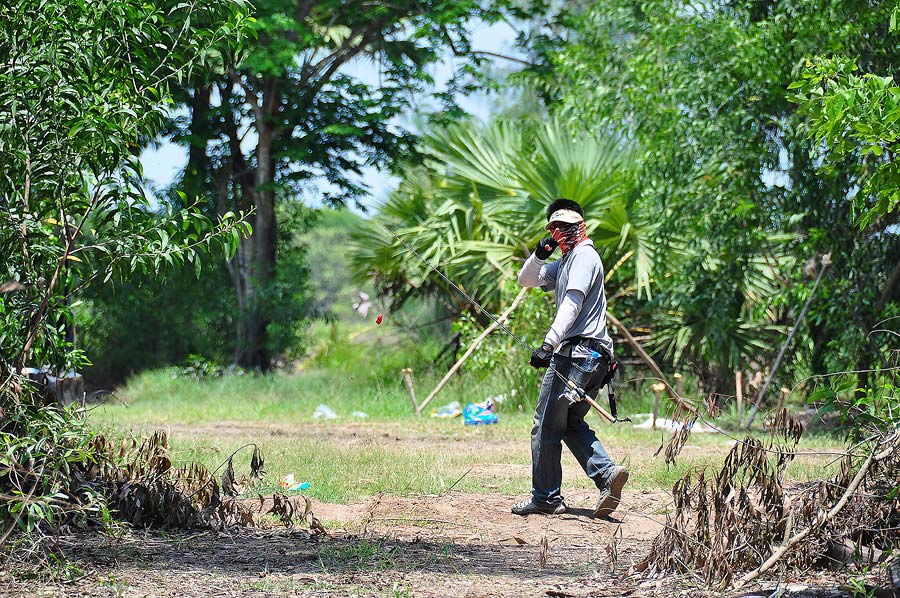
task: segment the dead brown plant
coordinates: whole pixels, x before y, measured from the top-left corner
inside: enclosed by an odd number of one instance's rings
[[[712,475],[708,470],[691,470],[673,486],[674,508],[641,568],[649,577],[678,572],[696,575],[712,586],[744,585],[776,567],[795,571],[826,563],[835,546],[848,544],[869,549],[867,555],[887,555],[899,545],[900,499],[896,490],[900,474],[900,431],[886,431],[869,439],[867,457],[848,453],[843,457],[839,474],[821,481],[785,488],[784,475],[788,464],[794,459],[804,426],[786,409],[780,409],[769,421],[769,435],[764,441],[749,436],[735,443],[719,471]],[[688,424],[673,435],[665,452],[668,463],[686,442]]]

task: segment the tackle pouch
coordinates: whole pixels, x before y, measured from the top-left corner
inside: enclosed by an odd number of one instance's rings
[[[597,371],[606,364],[603,356],[595,351],[590,357],[582,358],[575,357],[571,358],[570,380],[579,387],[585,390],[590,383],[598,378]],[[603,375],[606,375],[604,370]]]

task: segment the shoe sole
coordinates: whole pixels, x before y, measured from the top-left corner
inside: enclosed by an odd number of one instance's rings
[[[627,482],[629,475],[627,470],[623,470],[610,480],[610,492],[597,506],[594,512],[594,517],[600,518],[607,517],[613,513],[620,503],[622,489]]]

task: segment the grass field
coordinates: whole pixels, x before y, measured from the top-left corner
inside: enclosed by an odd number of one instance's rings
[[[391,495],[438,494],[450,489],[483,493],[526,494],[530,487],[530,451],[529,438],[533,397],[522,397],[522,411],[514,400],[502,406],[498,425],[469,427],[459,420],[414,416],[408,394],[398,374],[393,382],[383,368],[361,366],[354,368],[314,366],[294,375],[232,375],[200,380],[174,376],[174,369],[142,374],[116,393],[119,399],[91,409],[90,416],[98,430],[113,434],[148,435],[156,429],[168,429],[175,463],[198,461],[215,470],[232,452],[249,443],[257,443],[265,454],[267,475],[260,490],[273,490],[281,476],[292,472],[297,480],[312,483],[306,494],[326,502],[349,502],[383,492]],[[626,463],[632,472],[631,489],[667,489],[691,467],[717,466],[740,434],[693,434],[676,466],[670,467],[654,452],[669,436],[661,431],[637,430],[626,424],[609,425],[592,414],[589,420],[614,459]],[[501,389],[476,385],[462,375],[433,402],[434,407],[455,400],[463,403],[482,400]],[[796,481],[822,477],[823,468],[832,458],[826,454],[799,457],[790,467],[789,476]],[[588,488],[590,483],[564,449],[565,485],[574,488]],[[638,396],[640,389],[626,391],[622,409],[631,414],[648,409],[653,396]],[[837,451],[839,440],[826,436],[805,437],[801,451]],[[421,399],[432,388],[438,375],[431,373],[416,379]],[[339,417],[325,421],[313,419],[313,413],[319,404],[327,404]],[[251,451],[244,449],[235,456],[236,472],[246,471]],[[351,416],[354,411],[366,412],[366,419]]]
[[[536,388],[502,402],[497,425],[468,427],[459,419],[416,418],[399,370],[411,366],[420,402],[444,372],[424,358],[440,350],[426,342],[409,343],[388,328],[356,343],[335,342],[333,328],[301,369],[264,376],[230,374],[201,380],[180,376],[175,369],[146,372],[116,391],[117,400],[93,406],[88,414],[95,429],[114,436],[146,436],[158,429],[168,430],[175,465],[196,461],[217,472],[233,453],[237,477],[249,472],[250,443],[260,446],[265,459],[263,480],[244,487],[244,497],[272,494],[282,476],[291,473],[297,482],[311,482],[304,494],[327,533],[282,527],[273,513],[260,514],[260,528],[193,533],[185,537],[141,530],[126,536],[128,554],[119,546],[109,576],[114,574],[118,588],[137,594],[207,594],[210,586],[230,595],[382,596],[543,595],[551,589],[563,595],[583,595],[588,585],[604,594],[614,587],[617,595],[631,594],[635,587],[622,579],[626,567],[646,555],[672,510],[671,486],[691,468],[718,468],[743,433],[727,433],[732,417],[716,421],[725,434],[692,434],[673,467],[654,454],[670,434],[604,422],[592,413],[588,419],[615,461],[626,464],[632,474],[613,518],[594,517],[596,490],[567,451],[563,449],[563,492],[568,508],[563,516],[522,518],[509,512],[512,503],[529,495],[531,474],[530,433]],[[788,482],[821,479],[838,467],[830,463],[843,445],[838,437],[807,435],[788,471]],[[469,370],[456,377],[426,411],[456,400],[462,404],[509,392],[500,374],[479,377]],[[650,410],[653,400],[648,381],[627,381],[621,389],[621,413],[635,417]],[[676,578],[647,596],[667,596],[689,590]],[[336,419],[315,420],[312,413],[324,403],[337,413]],[[109,588],[101,575],[97,587]]]

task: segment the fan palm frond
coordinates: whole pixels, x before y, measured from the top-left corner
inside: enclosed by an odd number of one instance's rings
[[[487,125],[460,124],[433,130],[421,140],[421,151],[427,158],[423,167],[408,170],[399,186],[368,226],[385,226],[479,300],[493,301],[502,282],[515,275],[528,250],[544,234],[545,207],[559,196],[576,200],[585,208],[589,229],[604,260],[615,264],[623,258],[633,261],[636,287],[649,293],[654,256],[654,228],[641,219],[632,219],[626,198],[634,191],[634,177],[628,150],[619,139],[600,139],[585,135],[571,136],[557,120],[545,123],[500,121]],[[356,248],[357,275],[374,271],[385,289],[398,287],[404,277],[424,290],[409,252],[394,238],[395,252],[377,245],[389,241],[382,235],[370,233],[356,236],[357,243],[376,242],[375,248]],[[383,264],[371,260],[397,259],[399,263]]]

